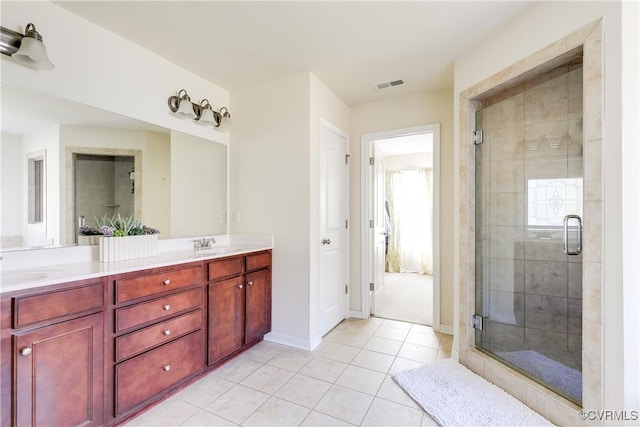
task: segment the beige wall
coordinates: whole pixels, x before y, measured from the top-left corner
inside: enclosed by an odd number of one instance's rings
[[[272,335],[303,347],[310,344],[309,299],[310,262],[309,239],[310,228],[309,121],[310,97],[308,72],[243,89],[233,93],[233,113],[234,127],[230,149],[230,208],[232,213],[239,212],[240,222],[230,224],[231,233],[259,233],[272,234],[274,238],[272,289]]]
[[[350,228],[350,308],[354,311],[361,311],[361,262],[362,256],[360,224],[361,212],[360,205],[361,195],[360,147],[362,134],[386,131],[436,123],[440,124],[440,235],[440,324],[445,328],[451,328],[453,324],[453,212],[454,208],[453,187],[454,170],[453,165],[453,94],[451,90],[444,90],[410,95],[353,107],[351,113],[351,129],[350,210],[351,223]]]
[[[233,92],[234,126],[230,151],[230,176],[231,212],[239,212],[240,222],[231,224],[231,233],[254,233],[271,234],[274,238],[272,293],[272,332],[267,339],[303,348],[311,348],[319,343],[319,293],[317,264],[318,220],[318,143],[321,118],[336,127],[347,130],[349,123],[349,110],[347,105],[338,98],[319,80],[312,73],[302,73]]]
[[[226,146],[179,132],[171,131],[171,154],[170,175],[171,201],[170,205],[171,219],[171,237],[176,238],[210,235],[226,234],[226,222],[220,218],[226,212],[227,192],[227,173]]]
[[[605,350],[603,384],[603,408],[614,410],[623,410],[626,393],[635,394],[637,403],[637,377],[633,384],[624,381],[628,372],[637,372],[637,360],[624,359],[625,339],[630,338],[630,345],[637,345],[637,324],[634,326],[636,333],[622,337],[626,320],[621,309],[625,298],[622,276],[622,248],[626,237],[622,232],[622,177],[620,169],[622,148],[633,141],[621,132],[621,107],[622,103],[621,78],[622,55],[621,50],[621,7],[619,2],[540,2],[533,5],[494,34],[456,61],[454,84],[454,108],[456,147],[458,147],[458,131],[461,126],[459,114],[459,93],[548,45],[583,26],[602,18],[604,27],[604,108],[605,114],[602,125],[606,141],[603,145],[603,170],[604,218],[603,238],[604,284],[601,300],[604,316],[602,320],[604,327],[603,346]],[[456,148],[456,169],[461,155]],[[460,257],[456,247],[456,266]],[[456,228],[456,242],[460,230]],[[458,207],[455,212],[458,225]],[[454,281],[458,282],[458,271]]]

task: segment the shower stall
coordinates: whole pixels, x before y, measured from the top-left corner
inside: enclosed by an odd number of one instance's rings
[[[475,347],[576,403],[582,403],[582,254],[583,180],[583,71],[582,56],[578,55],[562,65],[546,71],[483,99],[481,107],[476,113],[475,156]]]

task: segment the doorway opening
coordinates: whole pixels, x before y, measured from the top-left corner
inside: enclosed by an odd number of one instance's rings
[[[66,205],[68,210],[66,229],[66,240],[67,244],[77,243],[77,228],[81,225],[94,225],[94,218],[100,218],[105,215],[109,217],[119,214],[124,217],[134,216],[141,219],[142,150],[114,149],[87,147],[67,147],[66,154],[66,164],[70,166],[66,168],[66,179],[70,186],[71,191],[67,191]]]
[[[426,325],[439,329],[438,234],[438,182],[439,124],[364,135],[362,139],[364,199],[363,214],[363,247],[367,250],[363,259],[363,314]]]

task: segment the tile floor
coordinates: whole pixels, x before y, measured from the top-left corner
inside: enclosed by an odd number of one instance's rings
[[[394,383],[391,377],[393,373],[449,357],[453,337],[433,332],[432,327],[378,318],[367,320],[347,319],[325,336],[321,345],[311,353],[266,341],[261,343],[160,404],[128,422],[126,426],[335,426],[433,426],[438,425]]]

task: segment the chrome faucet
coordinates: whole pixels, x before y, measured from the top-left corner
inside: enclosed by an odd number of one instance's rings
[[[210,237],[210,238],[203,237],[203,238],[195,240],[193,240],[194,246],[194,250],[197,251],[201,249],[209,249],[213,247],[213,246],[216,242],[214,237]]]

